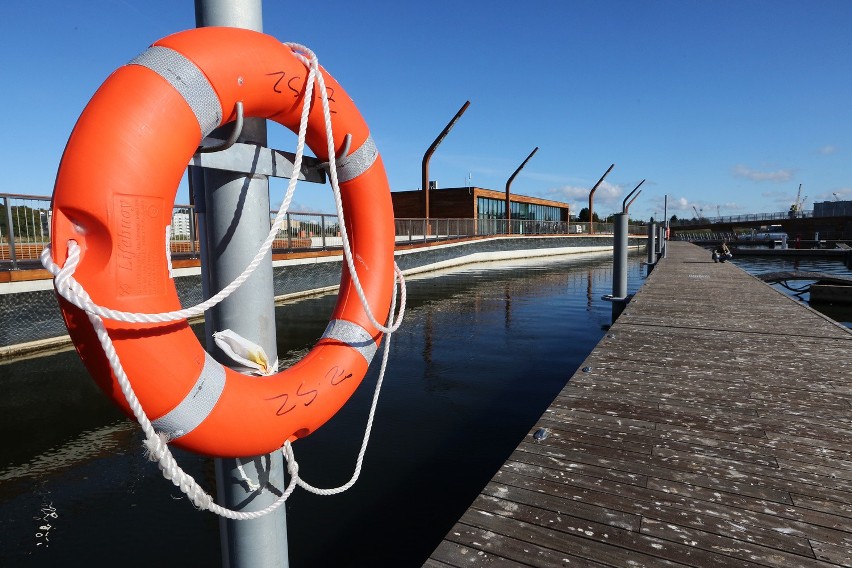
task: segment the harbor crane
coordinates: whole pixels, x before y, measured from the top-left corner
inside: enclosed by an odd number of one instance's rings
[[[694,205],[692,205],[693,211],[695,212],[696,218],[697,219],[699,220],[703,218],[703,208],[698,208]]]
[[[802,184],[799,185],[795,201],[791,206],[790,211],[795,213],[803,210],[805,201],[807,200],[807,195],[802,199]]]

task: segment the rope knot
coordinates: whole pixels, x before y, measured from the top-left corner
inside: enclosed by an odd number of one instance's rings
[[[145,449],[145,457],[153,462],[161,462],[163,458],[168,452],[167,444],[168,440],[166,434],[159,433],[152,437],[148,437],[142,442]]]

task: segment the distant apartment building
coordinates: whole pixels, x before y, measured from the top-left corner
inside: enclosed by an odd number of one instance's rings
[[[190,214],[189,214],[188,210],[178,210],[172,214],[172,236],[175,238],[189,239],[191,234]]]

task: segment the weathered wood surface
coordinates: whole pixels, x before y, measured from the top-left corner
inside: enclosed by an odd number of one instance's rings
[[[669,257],[661,262],[615,324],[425,564],[430,567],[495,566],[666,566],[805,567],[852,566],[852,332],[781,294],[730,264],[714,264],[706,251],[687,243],[669,242]],[[544,427],[549,436],[537,443],[532,435]]]

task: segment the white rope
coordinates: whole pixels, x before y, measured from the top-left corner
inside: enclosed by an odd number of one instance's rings
[[[237,465],[237,469],[241,478],[246,484],[249,491],[252,492],[256,491],[261,488],[261,485],[252,481],[248,476],[245,471],[241,461],[238,457],[235,461]]]
[[[271,248],[292,200],[298,180],[304,151],[308,117],[314,81],[319,85],[328,143],[330,179],[340,226],[344,256],[356,292],[372,325],[383,333],[391,333],[399,328],[402,322],[407,301],[404,278],[401,283],[400,310],[396,321],[387,327],[377,321],[367,300],[355,268],[352,252],[349,244],[336,168],[336,161],[329,105],[323,77],[318,68],[318,59],[310,49],[299,44],[284,43],[294,51],[294,55],[309,67],[309,71],[301,117],[293,169],[286,193],[269,233],[252,260],[235,279],[211,298],[195,306],[169,312],[154,313],[132,312],[111,309],[94,303],[90,298],[83,302],[83,289],[69,272],[62,281],[63,287],[59,288],[57,279],[57,291],[74,306],[107,319],[131,323],[163,323],[201,316],[207,310],[215,306],[228,297],[246,281],[261,263]],[[43,266],[57,278],[61,269],[52,259],[50,247],[46,247],[40,256]],[[71,259],[76,242],[69,241],[68,263]],[[298,51],[303,51],[308,54],[308,59]]]
[[[262,517],[282,505],[298,485],[316,494],[331,495],[344,491],[353,485],[359,476],[370,435],[388,358],[391,336],[399,327],[404,315],[406,300],[405,282],[399,267],[394,263],[393,291],[387,326],[379,324],[374,317],[355,270],[346,230],[336,171],[334,146],[327,94],[316,56],[311,50],[297,44],[285,44],[292,48],[297,58],[309,67],[293,169],[287,191],[267,237],[255,256],[240,275],[214,296],[194,307],[155,314],[114,310],[94,303],[86,291],[73,276],[80,261],[81,250],[75,240],[69,240],[66,263],[61,268],[53,260],[49,246],[41,254],[42,265],[53,274],[56,291],[73,305],[86,312],[100,342],[118,384],[134,416],[145,434],[144,443],[149,460],[156,461],[164,476],[182,491],[196,507],[233,520],[247,520]],[[247,280],[269,251],[291,203],[301,167],[314,81],[318,82],[328,137],[331,184],[338,212],[345,259],[362,305],[372,324],[386,335],[381,366],[362,444],[352,478],[343,486],[332,489],[318,489],[303,481],[298,474],[298,466],[289,440],[282,448],[290,478],[287,488],[275,502],[263,509],[251,512],[239,512],[222,507],[188,474],[178,465],[168,447],[168,441],[164,435],[157,433],[137,397],[123,367],[104,323],[104,319],[136,323],[159,323],[184,319],[202,314],[228,297]],[[400,307],[397,321],[393,320],[395,310],[397,280],[400,285]],[[239,467],[250,489],[256,486]],[[296,50],[309,54],[308,59]],[[167,249],[170,236],[167,227]]]
[[[298,467],[295,467],[294,479],[299,486],[312,493],[323,496],[339,494],[351,488],[357,481],[360,475],[374,420],[389,354],[390,343],[393,332],[386,334],[380,370],[369,413],[364,436],[356,461],[355,468],[352,476],[348,482],[341,486],[327,489],[317,488],[307,483],[298,476]],[[291,461],[295,465],[295,457],[288,441],[285,445],[284,454],[289,466]],[[395,283],[388,324],[392,321],[395,307],[396,291]],[[396,276],[402,277],[400,270],[395,266]]]
[[[289,185],[283,201],[269,232],[254,258],[235,279],[215,295],[196,306],[170,312],[154,313],[129,312],[111,309],[94,303],[91,299],[83,300],[82,288],[69,273],[63,283],[62,290],[57,285],[57,291],[73,305],[89,313],[95,314],[105,319],[133,323],[164,323],[200,316],[207,310],[215,306],[228,297],[246,281],[261,263],[271,248],[280,227],[284,220],[298,181],[304,151],[308,117],[316,70],[311,66],[306,83],[306,88],[299,128],[297,147]],[[44,267],[57,278],[61,268],[52,260],[49,246],[41,253],[41,261]],[[69,247],[67,267],[73,253],[71,241]],[[327,95],[323,90],[322,98],[327,100]],[[73,248],[78,245],[74,241]]]
[[[357,294],[371,323],[375,328],[383,333],[392,333],[398,329],[402,322],[406,301],[406,288],[403,279],[401,287],[400,313],[398,319],[387,327],[377,321],[370,307],[356,271],[348,240],[348,233],[344,222],[343,209],[336,168],[336,155],[332,130],[331,115],[323,76],[318,70],[318,60],[315,54],[308,48],[296,43],[284,43],[294,51],[296,57],[311,68],[311,73],[315,72],[317,82],[319,87],[327,137],[327,149],[329,156],[329,175],[340,225],[344,257]],[[299,51],[305,52],[309,57],[302,55]]]

